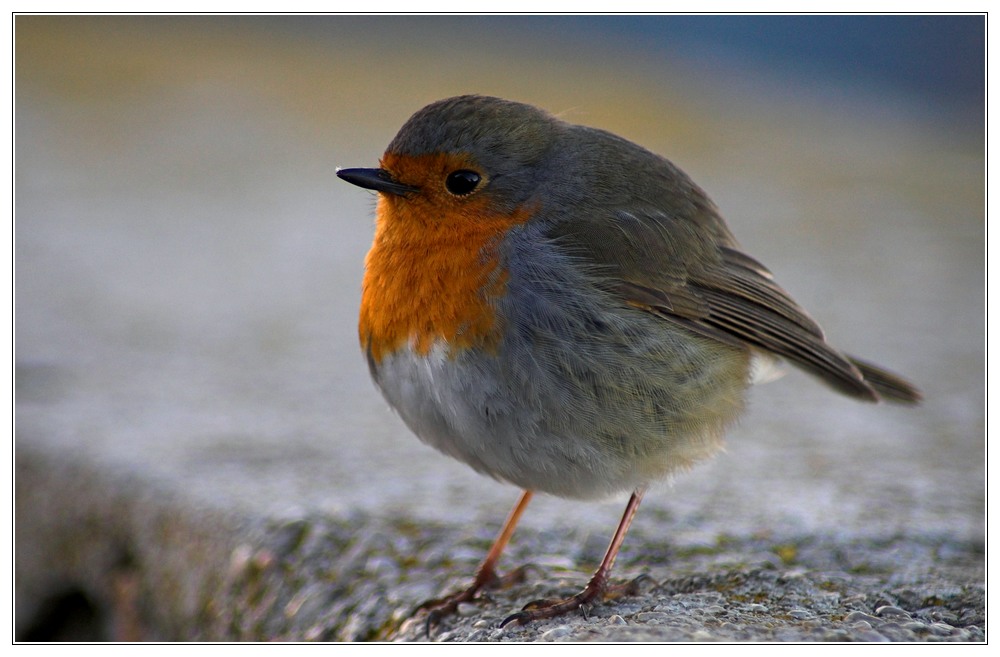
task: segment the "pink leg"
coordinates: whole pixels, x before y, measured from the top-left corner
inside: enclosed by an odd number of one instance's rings
[[[429,610],[427,625],[428,630],[442,618],[456,612],[459,603],[472,601],[482,589],[500,587],[523,579],[523,569],[519,568],[503,578],[499,577],[496,571],[496,565],[512,536],[521,516],[527,507],[533,495],[533,491],[525,490],[508,516],[501,530],[488,553],[479,567],[472,585],[464,590],[439,599],[428,600],[420,605],[415,611],[425,609]]]
[[[573,597],[560,601],[542,600],[529,603],[523,610],[508,617],[501,623],[501,627],[511,623],[525,624],[532,621],[559,616],[604,598],[609,592],[619,595],[634,592],[636,582],[632,582],[621,587],[609,587],[608,579],[617,555],[644,494],[644,490],[638,490],[632,494],[614,536],[600,565],[585,588]]]

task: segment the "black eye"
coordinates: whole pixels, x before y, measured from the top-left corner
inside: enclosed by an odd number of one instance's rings
[[[471,170],[463,170],[455,170],[447,176],[446,183],[446,187],[449,192],[457,196],[463,196],[473,192],[482,180],[481,175]]]

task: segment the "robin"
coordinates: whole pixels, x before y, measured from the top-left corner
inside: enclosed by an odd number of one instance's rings
[[[711,199],[682,171],[666,159],[611,133],[562,121],[533,106],[491,97],[469,95],[440,100],[414,113],[391,142],[376,168],[338,169],[340,179],[379,193],[374,241],[365,261],[359,328],[361,346],[377,387],[419,439],[479,471],[524,490],[468,589],[425,603],[429,626],[488,587],[501,585],[521,575],[520,569],[502,579],[495,567],[534,491],[581,500],[630,491],[632,496],[600,566],[582,592],[568,599],[535,601],[503,621],[503,625],[553,617],[635,589],[609,583],[609,573],[647,486],[718,452],[724,431],[742,411],[747,387],[772,372],[777,361],[789,361],[845,394],[864,401],[918,402],[921,393],[900,377],[829,346],[820,327],[786,293],[762,264],[742,251]]]

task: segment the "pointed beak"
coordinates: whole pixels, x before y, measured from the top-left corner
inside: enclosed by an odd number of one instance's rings
[[[388,171],[380,168],[347,168],[337,170],[336,175],[345,181],[363,188],[385,193],[397,195],[405,195],[416,192],[418,188],[403,184],[395,181]]]

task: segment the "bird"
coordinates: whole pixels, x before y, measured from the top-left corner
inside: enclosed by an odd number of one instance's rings
[[[436,101],[417,111],[401,126],[374,168],[338,168],[339,179],[378,193],[373,244],[365,259],[359,320],[359,342],[376,387],[418,439],[481,473],[523,490],[469,587],[421,605],[429,627],[488,589],[523,578],[523,568],[500,577],[496,565],[534,493],[584,500],[630,493],[628,504],[601,563],[583,590],[565,600],[538,600],[504,619],[502,625],[552,618],[635,591],[635,582],[616,584],[609,579],[616,556],[648,486],[719,452],[725,431],[742,412],[748,388],[792,363],[844,395],[866,402],[918,403],[923,394],[903,377],[831,347],[819,325],[776,282],[770,270],[742,249],[709,196],[671,161],[610,132],[565,121],[533,105],[474,93]]]

